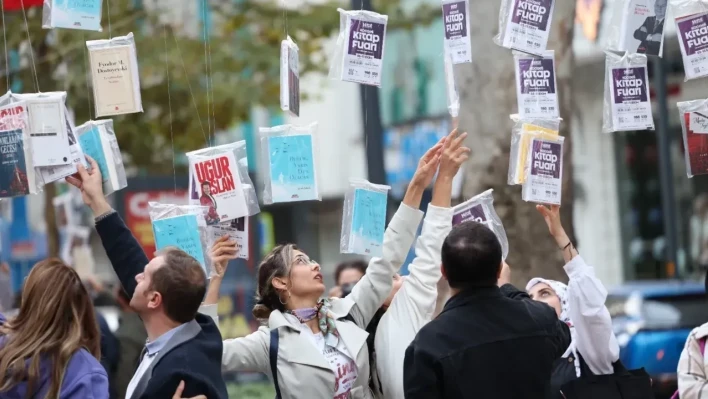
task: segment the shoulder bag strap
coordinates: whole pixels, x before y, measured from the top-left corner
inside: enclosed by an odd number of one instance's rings
[[[276,393],[276,399],[282,399],[281,393],[279,387],[277,369],[277,361],[279,346],[279,334],[278,329],[272,329],[270,332],[270,339],[269,352],[270,366]]]

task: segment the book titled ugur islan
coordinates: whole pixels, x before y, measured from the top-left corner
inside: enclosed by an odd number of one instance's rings
[[[103,181],[103,186],[104,192],[108,195],[127,186],[127,179],[121,153],[114,132],[112,120],[101,120],[99,121],[90,121],[76,128],[76,132],[80,144],[85,154],[94,159],[98,165]]]

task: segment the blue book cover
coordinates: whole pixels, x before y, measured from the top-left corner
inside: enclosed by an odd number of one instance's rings
[[[95,126],[93,126],[90,131],[85,132],[79,136],[79,143],[84,153],[92,158],[97,162],[102,178],[104,182],[109,181],[110,177],[106,157],[103,148],[99,128]]]
[[[101,26],[102,0],[53,0],[51,12],[51,26],[58,28],[75,29],[97,31],[101,31]]]
[[[314,200],[319,199],[318,191],[315,176],[312,135],[291,135],[287,136],[274,136],[268,138],[272,203]]]
[[[197,221],[197,215],[190,214],[153,221],[152,224],[155,240],[155,246],[158,251],[171,246],[179,248],[195,258],[205,268],[205,259]]]
[[[26,195],[30,194],[29,185],[27,175],[27,167],[25,159],[23,136],[22,129],[14,129],[16,130],[0,131],[0,197],[12,197]]]
[[[355,189],[354,198],[350,244],[350,252],[370,256],[382,256],[382,250],[386,220],[387,202],[387,193],[377,192],[359,188]]]

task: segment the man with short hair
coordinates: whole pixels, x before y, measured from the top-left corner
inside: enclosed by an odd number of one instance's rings
[[[561,357],[570,343],[570,332],[568,326],[559,320],[554,310],[544,303],[532,301],[528,295],[509,284],[509,268],[502,259],[501,245],[493,232],[480,223],[469,221],[454,227],[443,242],[441,255],[443,276],[447,279],[453,295],[437,318],[423,327],[407,350],[404,363],[404,387],[406,399],[436,399],[447,398],[544,399],[549,391],[552,366],[555,360]]]
[[[219,330],[211,317],[198,312],[206,290],[206,275],[198,261],[183,251],[173,248],[162,251],[150,262],[135,238],[117,213],[108,205],[102,190],[102,181],[99,169],[95,161],[87,157],[91,165],[90,173],[78,163],[78,174],[67,178],[68,182],[81,190],[83,201],[93,210],[97,230],[110,261],[123,287],[130,299],[130,305],[138,314],[144,323],[148,338],[139,366],[128,387],[125,399],[172,398],[180,383],[184,380],[183,396],[188,397],[203,395],[210,399],[228,398],[227,391],[221,374],[222,340]],[[212,316],[216,309],[206,309]]]

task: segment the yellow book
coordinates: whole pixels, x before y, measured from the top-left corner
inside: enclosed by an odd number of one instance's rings
[[[528,153],[529,146],[533,137],[539,137],[551,140],[555,139],[558,135],[558,131],[542,127],[528,123],[524,123],[522,126],[520,143],[519,144],[519,149],[517,166],[514,180],[515,184],[524,184],[526,177],[525,169]]]

